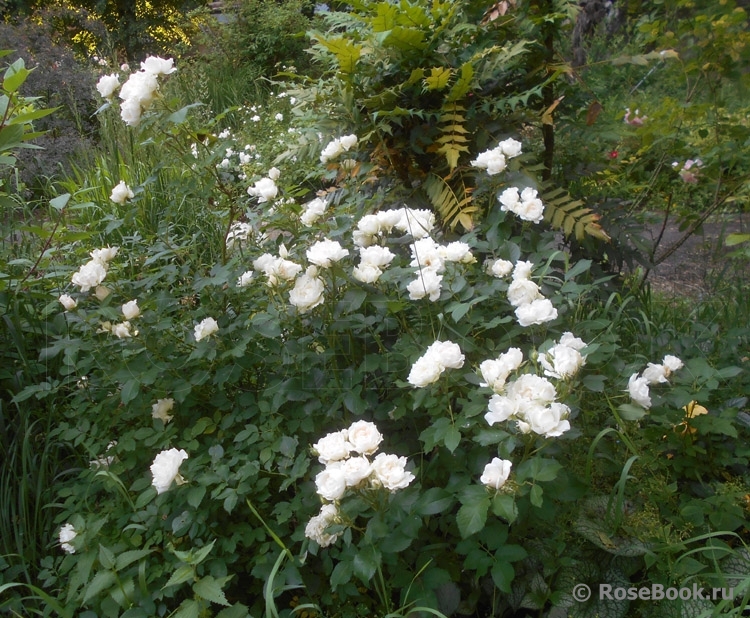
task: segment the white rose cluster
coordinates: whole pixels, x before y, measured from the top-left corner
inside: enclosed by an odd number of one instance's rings
[[[324,164],[331,160],[338,158],[342,154],[357,145],[358,139],[356,135],[352,134],[335,139],[328,143],[321,153],[320,158],[320,162]]]
[[[424,387],[437,381],[446,368],[461,368],[464,363],[464,356],[458,344],[448,341],[435,341],[413,365],[407,379],[409,383],[418,388]]]
[[[480,153],[475,160],[470,161],[472,166],[486,170],[488,175],[495,175],[505,170],[507,166],[507,160],[515,157],[521,154],[522,150],[522,144],[516,140],[509,138],[499,143],[499,145],[493,149]]]
[[[439,244],[429,237],[425,237],[414,241],[410,248],[412,257],[411,266],[417,269],[416,278],[406,286],[410,299],[415,300],[427,297],[433,302],[439,299],[442,288],[442,274],[445,269],[445,262],[453,262],[466,264],[477,261],[471,253],[469,245],[461,241],[455,241],[444,246]]]
[[[560,436],[571,428],[567,418],[571,410],[564,404],[556,402],[557,393],[554,385],[545,378],[532,374],[523,374],[506,385],[501,394],[495,393],[490,399],[485,419],[489,425],[514,419],[518,430],[522,433],[534,433],[548,438]]]
[[[666,355],[661,364],[648,363],[646,368],[641,375],[635,373],[630,376],[628,384],[628,392],[632,401],[637,404],[646,409],[650,408],[652,404],[649,387],[650,386],[668,382],[669,376],[674,372],[682,368],[685,364],[678,357],[671,355]]]
[[[388,248],[376,245],[365,247],[359,247],[360,257],[360,264],[354,268],[352,274],[354,278],[364,283],[373,283],[378,280],[383,273],[385,269],[396,256]]]
[[[306,255],[310,263],[323,268],[328,268],[348,255],[349,251],[343,248],[338,241],[325,239],[316,242],[307,250]]]
[[[122,101],[120,108],[121,118],[129,126],[139,126],[143,112],[149,109],[159,89],[158,77],[170,74],[176,70],[173,58],[165,59],[153,55],[141,63],[141,70],[132,73],[120,89],[119,97]],[[104,98],[110,99],[119,85],[119,79],[114,75],[101,77],[97,85],[97,89]]]
[[[72,275],[71,281],[74,285],[79,286],[82,292],[86,292],[100,285],[106,276],[109,266],[109,262],[114,258],[118,251],[118,247],[109,247],[98,249],[90,253],[92,259],[88,262],[80,267],[78,271]]]
[[[279,248],[279,257],[266,253],[257,258],[253,263],[254,270],[262,273],[266,276],[268,285],[274,287],[283,281],[293,281],[302,270],[304,268],[299,264],[287,259],[289,253],[283,243]]]
[[[501,211],[511,211],[523,220],[538,223],[543,219],[544,211],[544,206],[542,202],[538,197],[535,189],[528,187],[523,189],[519,195],[519,190],[515,187],[510,187],[501,194],[498,199],[501,204]]]
[[[303,205],[304,209],[300,216],[300,220],[304,226],[309,227],[315,223],[324,215],[328,205],[327,199],[321,197],[317,197]]]
[[[321,278],[317,276],[318,270],[316,266],[312,265],[306,269],[305,273],[296,279],[294,287],[289,293],[289,299],[291,304],[295,306],[300,313],[305,313],[324,302],[325,283]]]
[[[550,301],[542,296],[539,286],[531,280],[532,263],[527,261],[518,261],[513,269],[512,281],[508,288],[507,293],[508,300],[512,306],[516,307],[515,314],[520,325],[524,327],[541,324],[557,318],[557,310]]]
[[[359,221],[356,229],[353,233],[354,244],[361,247],[366,247],[377,243],[383,235],[392,233],[395,229],[405,234],[409,234],[415,239],[420,239],[429,236],[436,224],[435,215],[430,210],[403,208],[380,211],[376,213],[363,216]]]
[[[340,502],[345,496],[347,491],[370,490],[383,488],[391,492],[406,488],[416,477],[406,469],[407,459],[393,454],[380,453],[376,455],[383,437],[373,422],[361,420],[353,422],[349,428],[327,434],[311,447],[325,467],[316,477],[315,482],[318,495],[326,502],[323,506],[319,515],[312,518],[306,527],[305,533],[307,537],[315,541],[323,548],[333,544],[341,533],[330,534],[325,531],[333,523],[341,523],[336,503]]]

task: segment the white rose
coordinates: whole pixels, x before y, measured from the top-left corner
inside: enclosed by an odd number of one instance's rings
[[[540,289],[536,283],[528,279],[514,279],[509,286],[507,292],[508,301],[512,306],[517,307],[529,304],[541,298]]]
[[[515,264],[512,276],[513,280],[526,280],[531,278],[531,274],[534,267],[533,263],[529,261],[519,261]]]
[[[552,348],[545,354],[540,356],[539,360],[544,370],[545,375],[558,379],[565,379],[576,374],[580,368],[584,363],[584,358],[577,349],[559,344]]]
[[[512,158],[517,156],[521,154],[522,150],[522,143],[518,141],[511,138],[509,138],[499,143],[498,147],[502,150],[504,155],[508,158]]]
[[[558,315],[557,310],[548,299],[537,299],[530,303],[518,307],[515,312],[519,324],[524,327],[541,324],[556,319]]]
[[[543,405],[551,404],[556,398],[557,394],[554,385],[545,378],[532,374],[524,374],[508,385],[507,390],[507,396],[513,399],[537,403]]]
[[[566,405],[554,402],[548,407],[535,406],[527,410],[525,414],[525,419],[529,424],[533,432],[546,437],[558,437],[570,429],[570,423],[566,419],[570,411]]]
[[[380,231],[391,233],[392,229],[397,226],[403,217],[403,212],[399,209],[392,209],[390,210],[380,211],[375,214],[375,216],[380,226]]]
[[[322,548],[327,547],[335,542],[341,534],[330,535],[325,532],[326,528],[338,518],[338,511],[335,505],[331,504],[326,504],[321,507],[319,515],[312,517],[305,528],[305,536],[314,541]]]
[[[171,398],[165,398],[161,399],[158,399],[156,403],[152,404],[152,418],[161,420],[165,425],[172,420],[174,416],[167,414],[174,408],[174,400]]]
[[[394,226],[404,232],[411,234],[414,239],[419,239],[427,237],[431,233],[435,226],[435,213],[424,209],[417,209],[405,208],[400,211],[402,215],[399,220]]]
[[[372,471],[372,466],[366,457],[360,456],[356,456],[348,459],[343,463],[342,468],[347,487],[352,487],[356,486],[369,477]]]
[[[70,554],[74,554],[76,550],[74,546],[70,544],[77,536],[77,532],[71,523],[66,523],[60,528],[59,535],[59,540],[61,549]]]
[[[119,324],[112,325],[111,329],[111,333],[119,338],[128,338],[132,337],[131,331],[131,327],[130,322],[126,321]]]
[[[137,300],[132,300],[122,305],[122,312],[126,320],[130,320],[140,316],[141,312],[137,304]]]
[[[111,99],[120,84],[119,77],[115,74],[110,75],[105,75],[100,78],[96,84],[96,88],[102,98]]]
[[[330,501],[336,501],[343,497],[347,486],[345,473],[342,466],[328,466],[316,476],[315,482],[318,494],[323,498]]]
[[[132,98],[123,101],[120,106],[120,112],[121,118],[126,125],[134,127],[138,126],[140,124],[142,113],[142,109],[140,101],[138,99]]]
[[[380,453],[375,458],[372,464],[373,475],[377,485],[381,485],[390,491],[406,488],[415,478],[413,474],[405,470],[407,461],[406,457],[401,457],[391,454]]]
[[[122,205],[129,199],[131,199],[134,197],[134,193],[130,188],[125,182],[121,180],[113,189],[110,196],[110,200],[115,203]]]
[[[160,452],[155,457],[150,469],[152,474],[152,485],[156,488],[158,495],[169,489],[173,481],[182,484],[186,481],[179,475],[179,468],[181,464],[188,456],[185,450],[180,450],[174,448]]]
[[[353,269],[352,276],[359,281],[370,284],[374,283],[379,279],[383,272],[380,268],[369,263],[363,263]]]
[[[339,461],[348,457],[352,447],[347,438],[347,433],[345,429],[340,431],[329,433],[312,446],[313,450],[318,454],[318,458],[320,462],[326,464],[330,462]]]
[[[272,167],[268,172],[268,176],[271,180],[275,181],[279,179],[280,175],[280,171],[277,167]]]
[[[304,207],[305,209],[300,218],[301,222],[308,227],[312,225],[324,214],[327,207],[327,201],[318,197],[307,203]]]
[[[149,56],[141,64],[141,69],[144,71],[154,75],[167,75],[172,73],[177,70],[174,66],[174,58],[164,59],[157,56]]]
[[[253,187],[248,187],[247,191],[248,195],[258,198],[258,203],[264,203],[276,197],[278,193],[278,188],[273,179],[269,177],[265,177],[255,182]]]
[[[307,269],[306,273],[300,276],[296,281],[294,287],[289,293],[290,303],[295,306],[300,313],[304,313],[321,304],[324,300],[324,296],[325,286],[323,280],[316,276],[317,270],[313,265]]]
[[[368,264],[382,268],[390,264],[390,263],[396,256],[387,247],[375,246],[359,248],[361,264]]]
[[[431,270],[439,273],[444,271],[444,259],[441,251],[441,247],[430,237],[426,237],[415,241],[410,248],[412,259],[410,266],[424,270]]]
[[[343,248],[338,241],[326,240],[315,242],[307,251],[306,254],[308,259],[311,263],[324,268],[328,268],[335,262],[340,260],[349,254],[348,250]]]
[[[574,349],[579,351],[586,347],[586,343],[581,339],[576,337],[570,332],[565,332],[560,339],[560,344]]]
[[[520,349],[511,347],[508,351],[500,355],[497,359],[484,361],[480,365],[480,371],[485,381],[481,386],[488,386],[498,393],[502,391],[509,374],[519,368],[523,361],[523,355]]]
[[[444,370],[444,366],[431,356],[425,355],[418,359],[413,365],[407,380],[411,384],[416,387],[424,387],[432,383],[436,382]]]
[[[106,267],[109,261],[111,261],[116,255],[120,247],[107,247],[105,248],[97,249],[91,252],[90,253],[92,259],[100,263]]]
[[[643,371],[642,376],[649,385],[668,382],[667,376],[668,374],[668,369],[662,365],[652,363],[648,363],[647,368]]]
[[[349,442],[354,450],[361,455],[367,455],[372,454],[378,449],[379,445],[383,438],[374,423],[362,420],[352,423],[347,432]]]
[[[358,140],[357,136],[353,134],[347,135],[340,138],[340,142],[341,146],[345,151],[349,150],[357,144]]]
[[[508,397],[495,394],[490,399],[488,406],[488,411],[485,415],[485,419],[490,426],[496,423],[504,422],[517,413],[517,406],[515,401]]]
[[[237,283],[237,287],[246,287],[251,284],[253,275],[253,271],[246,271],[238,278]]]
[[[631,398],[634,402],[647,409],[651,407],[652,403],[650,397],[649,389],[647,380],[643,377],[639,377],[637,373],[633,373],[629,379],[628,386],[628,391]]]
[[[407,285],[407,289],[411,300],[417,300],[429,296],[430,301],[434,302],[439,299],[441,292],[441,288],[442,276],[431,270],[421,270],[418,274],[417,278]]]
[[[124,102],[137,102],[142,108],[146,109],[150,105],[154,98],[158,89],[158,83],[156,75],[152,73],[144,71],[139,71],[132,74],[121,88],[119,96]]]
[[[70,296],[66,294],[62,294],[58,299],[66,311],[71,311],[77,307],[77,301]]]
[[[334,159],[344,152],[344,149],[342,145],[340,140],[336,139],[328,143],[321,153],[320,158],[321,163],[327,163],[329,160]]]
[[[207,317],[195,326],[194,335],[196,342],[210,336],[218,331],[219,327],[217,321],[211,317]]]
[[[486,170],[488,175],[494,175],[503,171],[506,167],[506,159],[500,147],[480,153],[475,160],[470,161],[471,165]]]
[[[683,361],[677,357],[672,355],[666,355],[663,360],[663,364],[667,370],[667,375],[672,372],[676,371],[682,368],[684,365]]]
[[[443,342],[437,341],[427,348],[426,354],[432,358],[437,359],[442,366],[446,368],[462,368],[465,358],[458,344],[448,341]]]
[[[542,220],[544,215],[544,207],[543,202],[539,199],[535,198],[522,201],[514,211],[521,219],[539,224]]]
[[[363,216],[358,222],[357,229],[365,234],[372,236],[379,234],[381,230],[381,221],[377,215],[369,214]]]
[[[72,283],[80,287],[82,292],[87,292],[93,287],[97,286],[103,281],[106,276],[107,272],[106,268],[99,262],[95,260],[91,260],[80,267],[78,271],[74,273],[71,279]]]
[[[510,187],[505,190],[498,198],[501,204],[501,211],[515,211],[515,209],[518,205],[520,200],[518,188]]]
[[[494,277],[501,278],[505,277],[510,274],[513,269],[513,265],[510,261],[501,259],[497,259],[489,263],[487,267],[488,272],[494,276]]]
[[[496,457],[486,465],[480,480],[483,484],[494,489],[499,490],[506,482],[511,472],[512,462],[507,460],[502,460]]]
[[[302,270],[302,266],[290,260],[284,259],[276,259],[273,264],[269,274],[278,278],[284,281],[292,281]]]

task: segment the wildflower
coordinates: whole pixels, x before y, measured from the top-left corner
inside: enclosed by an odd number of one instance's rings
[[[77,536],[77,532],[71,523],[66,523],[60,528],[59,535],[59,540],[61,549],[70,554],[74,554],[76,550],[74,546],[70,544]]]

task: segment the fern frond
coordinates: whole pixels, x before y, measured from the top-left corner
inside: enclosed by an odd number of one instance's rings
[[[471,192],[460,179],[455,189],[448,183],[449,178],[444,178],[434,173],[430,173],[424,183],[423,188],[434,208],[446,225],[453,229],[460,223],[467,231],[473,228],[472,216],[478,209],[473,203]]]
[[[575,236],[576,240],[581,241],[586,236],[590,236],[606,242],[610,240],[609,236],[599,223],[600,215],[588,208],[582,200],[574,199],[568,192],[561,188],[556,188],[542,193],[541,198],[545,205],[544,219],[554,228],[562,231],[566,237]]]
[[[438,145],[437,152],[444,154],[451,173],[457,166],[460,153],[464,152],[468,153],[469,149],[468,145],[469,141],[466,136],[469,132],[464,127],[465,121],[465,117],[463,113],[467,110],[462,106],[456,103],[447,103],[442,108],[439,122],[440,122],[441,135],[436,141]]]

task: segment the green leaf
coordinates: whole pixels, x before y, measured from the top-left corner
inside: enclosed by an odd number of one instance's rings
[[[493,514],[506,520],[510,525],[518,518],[518,511],[514,496],[506,494],[497,494],[492,499],[492,510]]]
[[[115,565],[115,555],[111,550],[100,544],[99,547],[99,561],[102,566],[106,569],[113,569]]]
[[[199,618],[201,610],[201,603],[196,600],[193,599],[189,600],[184,600],[179,607],[176,613],[172,614],[170,618]]]
[[[491,570],[491,575],[494,583],[501,591],[507,594],[511,593],[511,584],[515,576],[515,572],[513,566],[508,562],[503,562],[497,561],[493,566]]]
[[[381,562],[381,553],[372,545],[367,545],[363,548],[354,556],[353,565],[353,572],[364,584],[369,584]]]
[[[69,201],[71,197],[71,193],[65,193],[50,200],[50,206],[59,211],[60,211],[66,206]]]
[[[120,571],[135,562],[152,553],[153,550],[149,549],[143,549],[139,550],[130,550],[117,555],[115,566],[115,571]]]
[[[639,406],[631,404],[622,404],[618,406],[618,411],[620,416],[623,420],[630,421],[634,421],[638,420],[642,418],[646,415],[646,410]]]
[[[489,497],[486,494],[483,499],[478,501],[465,504],[458,511],[456,519],[462,538],[466,538],[482,530],[486,522],[490,501]]]
[[[116,574],[112,571],[108,570],[106,571],[99,571],[86,587],[82,603],[84,605],[89,601],[97,596],[106,589],[116,582]]]
[[[209,575],[207,575],[196,582],[193,586],[193,591],[199,596],[214,603],[227,606],[230,606],[222,589],[220,581]]]
[[[188,111],[192,108],[203,105],[202,103],[198,102],[187,105],[173,113],[167,118],[167,121],[176,124],[180,124],[184,123],[187,117]]]
[[[449,426],[446,431],[443,440],[446,447],[452,454],[455,451],[459,444],[461,440],[461,434],[459,430],[454,426]]]
[[[177,585],[191,580],[195,578],[194,568],[188,564],[183,564],[176,569],[172,574],[168,582],[164,585],[162,589],[175,585]]]
[[[519,484],[528,479],[538,482],[552,481],[556,478],[558,473],[562,468],[561,464],[554,460],[541,457],[534,457],[520,464],[516,472],[517,481]]]
[[[543,503],[543,491],[540,485],[532,485],[530,493],[530,500],[533,506],[540,508]]]
[[[221,610],[216,616],[216,618],[248,618],[249,614],[248,607],[241,603],[237,603],[229,607]]]
[[[339,586],[347,583],[351,580],[352,572],[352,563],[348,561],[342,561],[335,566],[331,574],[330,582],[332,590],[335,590]]]
[[[124,405],[126,405],[137,397],[140,391],[140,382],[137,378],[133,378],[124,384],[121,391],[121,400]]]
[[[430,75],[424,78],[425,89],[428,91],[441,90],[447,86],[452,74],[452,70],[450,68],[440,67],[430,69]]]

